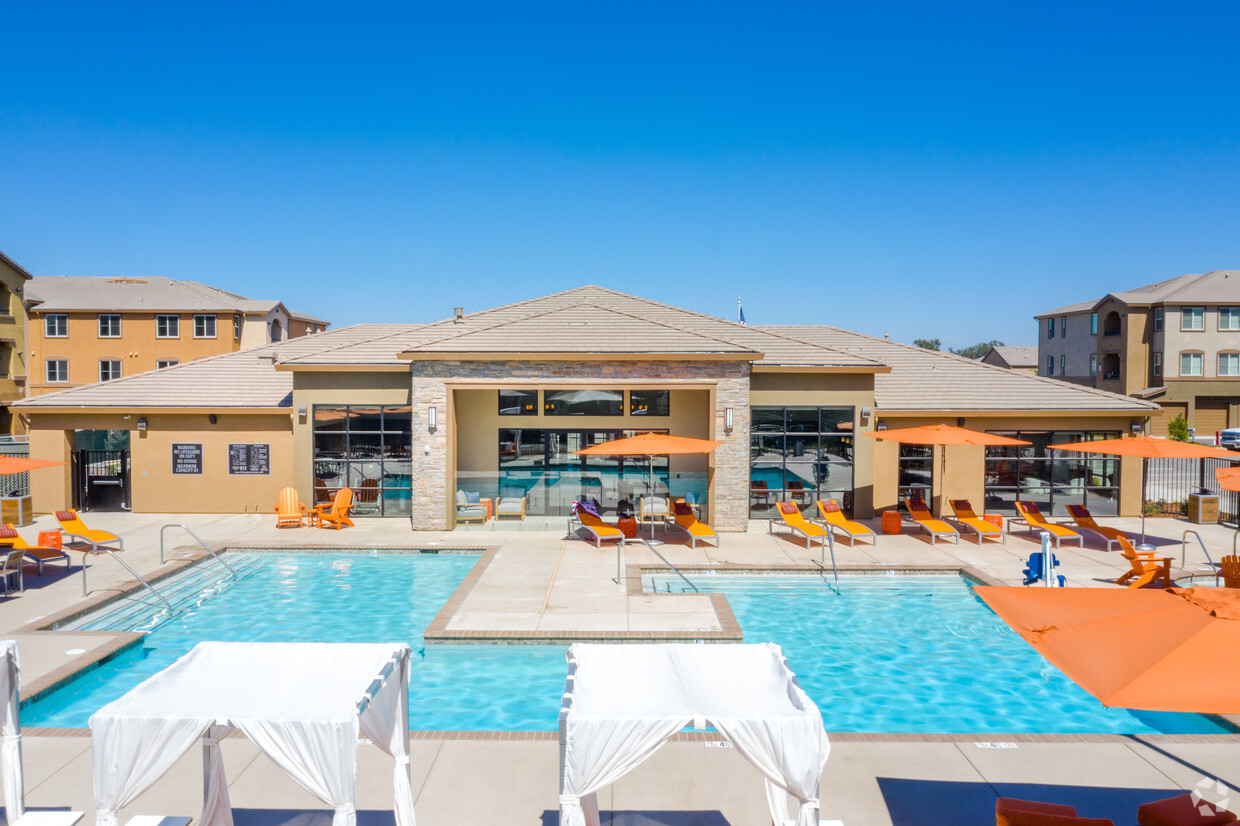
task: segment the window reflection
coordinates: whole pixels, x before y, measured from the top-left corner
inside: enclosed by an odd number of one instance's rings
[[[538,391],[534,389],[500,389],[498,393],[499,415],[537,416],[538,412]]]
[[[1114,457],[1096,457],[1087,453],[1051,450],[1050,445],[1120,437],[1116,431],[1039,431],[1035,432],[1001,431],[996,434],[1032,442],[1029,446],[987,447],[986,451],[984,484],[987,511],[1015,516],[1015,501],[1033,501],[1048,515],[1067,516],[1067,505],[1085,505],[1094,516],[1112,516],[1118,514],[1119,474],[1119,459]]]
[[[386,406],[374,405],[315,405],[313,411],[313,456],[315,504],[328,504],[342,487],[348,487],[354,490],[354,505],[352,513],[359,516],[409,514],[411,499],[411,407],[407,405]]]
[[[574,389],[566,390],[544,391],[544,414],[549,415],[574,415],[619,416],[623,414],[624,392],[617,390],[593,389]]]
[[[793,501],[803,508],[812,507],[816,499],[835,499],[845,510],[851,510],[853,493],[853,444],[852,427],[855,411],[853,407],[763,407],[751,407],[750,514],[752,518],[766,518],[776,514],[779,501]]]

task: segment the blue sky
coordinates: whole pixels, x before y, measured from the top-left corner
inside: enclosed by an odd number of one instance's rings
[[[739,295],[750,323],[828,323],[901,340],[934,336],[955,347],[998,337],[1010,344],[1036,344],[1033,313],[1188,272],[1240,266],[1240,4],[616,3],[378,4],[10,3],[0,8],[6,43],[0,86],[0,248],[36,275],[166,276],[199,280],[343,323],[425,321],[592,283],[731,318]]]

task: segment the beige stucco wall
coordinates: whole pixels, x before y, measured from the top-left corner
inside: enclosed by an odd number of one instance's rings
[[[967,498],[980,513],[984,499],[985,448],[977,446],[952,446],[934,448],[933,511],[950,515],[950,507],[946,509],[948,499]],[[972,416],[966,417],[965,428],[981,431],[1116,431],[1126,434],[1134,417],[1090,416]],[[883,440],[875,446],[874,473],[875,511],[898,509],[898,466],[899,444]],[[1140,516],[1141,498],[1141,459],[1121,458],[1119,515]],[[879,416],[889,430],[933,424],[956,424],[956,416]]]
[[[859,434],[874,430],[875,417],[861,418],[862,408],[874,406],[874,374],[775,373],[757,372],[751,378],[750,405],[758,406],[852,406],[856,408],[854,421],[854,484],[853,515],[857,518],[870,518],[874,508],[874,462],[875,440]]]
[[[0,338],[11,339],[13,344],[0,347],[0,433],[5,434],[25,433],[24,426],[19,418],[11,415],[6,403],[18,400],[25,395],[28,379],[27,315],[22,295],[27,279],[24,275],[0,260]]]
[[[410,389],[408,373],[403,369],[397,372],[295,372],[292,409],[293,481],[304,503],[314,502],[313,483],[313,405],[342,405],[346,404],[367,405],[404,405],[410,403]],[[413,454],[413,472],[416,478],[419,471],[420,453]],[[307,414],[303,417],[299,411],[304,404]]]
[[[133,409],[127,421],[121,413],[71,414],[29,414],[31,458],[68,462],[71,457],[74,429],[130,430],[131,470],[131,510],[136,513],[217,513],[272,512],[280,489],[290,484],[293,474],[293,437],[288,412],[269,414],[216,412],[217,424],[210,424],[207,413],[175,414],[147,413]],[[45,513],[72,506],[71,474],[68,464],[62,470],[48,469],[30,473],[34,512]],[[228,474],[228,445],[232,443],[269,443],[271,474],[250,476]],[[173,442],[191,442],[203,444],[203,473],[199,475],[173,475],[171,449]],[[145,432],[136,429],[139,417],[148,419]]]

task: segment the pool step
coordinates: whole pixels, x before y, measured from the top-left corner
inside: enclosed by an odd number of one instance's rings
[[[70,626],[71,630],[93,630],[116,631],[125,630],[148,631],[171,618],[163,602],[147,591],[141,590],[115,604],[104,613],[91,616]],[[231,587],[236,582],[223,566],[213,560],[208,560],[155,585],[160,594],[178,611],[202,599]],[[263,566],[264,560],[254,557],[229,555],[224,556],[235,572],[237,580],[244,579]]]

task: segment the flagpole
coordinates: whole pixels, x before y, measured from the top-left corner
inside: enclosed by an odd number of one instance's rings
[[[737,302],[738,309],[737,316],[737,322],[740,323],[741,319],[742,312],[741,297],[737,297]]]

